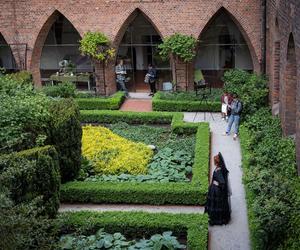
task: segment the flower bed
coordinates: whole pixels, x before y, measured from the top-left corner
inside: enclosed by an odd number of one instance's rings
[[[154,152],[144,144],[140,143],[135,143],[119,136],[115,134],[108,129],[103,127],[83,126],[82,149],[82,155],[87,159],[93,163],[93,168],[96,173],[107,174],[117,174],[121,173],[134,174],[141,174],[146,172],[146,167]]]
[[[218,99],[209,97],[207,101],[201,101],[201,96],[197,97],[194,93],[185,93],[187,94],[179,93],[167,93],[159,92],[155,94],[152,100],[152,104],[153,110],[158,111],[169,111],[174,112],[172,111],[178,112],[187,111],[192,112],[201,111],[220,112],[221,103],[219,99],[221,95],[218,96]]]
[[[155,214],[140,212],[105,212],[101,213],[93,212],[78,212],[74,213],[63,213],[59,216],[61,228],[63,228],[63,231],[69,233],[79,233],[85,235],[95,234],[101,228],[116,238],[121,238],[120,234],[124,235],[128,238],[133,239],[138,239],[149,238],[154,235],[157,235],[153,239],[157,244],[157,250],[163,241],[159,235],[167,231],[171,231],[176,238],[185,238],[187,249],[196,250],[207,249],[208,229],[208,220],[207,215],[196,214],[194,215],[189,215],[179,214],[175,216],[170,214],[161,213],[159,214]],[[112,240],[110,236],[107,237],[107,245],[115,244],[115,240]],[[170,233],[165,233],[163,238],[169,242],[170,238]],[[142,241],[140,247],[147,243]]]
[[[90,161],[84,161],[82,171],[79,179],[87,181],[102,181],[123,182],[127,181],[136,182],[190,182],[189,177],[192,173],[192,166],[194,162],[195,135],[179,135],[172,133],[170,128],[162,127],[156,127],[144,125],[134,126],[123,123],[117,123],[108,127],[112,130],[107,137],[105,134],[110,130],[99,127],[84,127],[83,140],[83,156],[87,157]],[[108,174],[103,171],[99,174],[95,174],[99,164],[92,164],[96,161],[100,161],[103,170],[107,170]],[[150,163],[146,166],[149,161],[149,157],[153,155],[153,151],[147,146],[148,144],[155,145],[155,155]],[[128,148],[128,145],[136,144],[140,147],[144,147],[144,151],[136,152],[135,147]],[[100,157],[88,157],[87,151],[98,152]],[[94,133],[88,134],[90,129],[95,130],[107,131],[96,136]],[[113,132],[123,137],[120,143],[112,138],[117,137]],[[133,166],[144,172],[132,171]],[[125,154],[125,160],[117,160]],[[119,166],[122,171],[114,172]],[[110,161],[109,154],[112,151],[113,154]],[[97,146],[92,142],[97,141]],[[128,143],[126,139],[132,141]],[[122,141],[126,141],[125,145]]]
[[[208,187],[209,154],[210,136],[209,127],[207,123],[203,123],[191,124],[182,122],[183,114],[174,114],[165,114],[169,121],[173,118],[172,127],[172,132],[179,134],[196,134],[196,142],[194,160],[192,170],[192,180],[189,182],[168,183],[154,182],[153,183],[125,182],[85,181],[75,181],[67,183],[61,187],[61,202],[82,202],[105,203],[117,203],[162,204],[204,204]],[[93,122],[104,121],[104,117],[108,117],[110,121],[124,120],[136,123],[139,118],[141,123],[153,122],[152,118],[157,116],[156,112],[149,113],[147,116],[140,113],[109,111],[111,112],[93,111]]]

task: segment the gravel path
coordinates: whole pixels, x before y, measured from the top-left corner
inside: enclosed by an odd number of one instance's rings
[[[59,212],[74,211],[82,211],[86,210],[91,211],[96,211],[100,212],[109,211],[141,211],[153,213],[159,213],[161,212],[178,214],[181,213],[202,213],[204,212],[204,208],[200,206],[163,206],[141,205],[136,205],[118,204],[114,205],[114,204],[109,205],[101,204],[61,204],[59,211]]]
[[[216,113],[185,113],[185,121],[190,122],[196,122],[205,121],[209,122],[212,134],[212,139],[211,158],[219,152],[223,154],[228,170],[230,171],[229,176],[232,192],[231,200],[232,214],[232,218],[230,224],[223,226],[214,226],[209,228],[210,236],[210,250],[251,250],[250,244],[248,222],[248,221],[244,187],[242,183],[241,154],[239,140],[235,141],[233,139],[233,135],[227,136],[223,136],[222,134],[225,130],[227,123],[220,118],[220,114]],[[211,166],[211,173],[215,167]]]

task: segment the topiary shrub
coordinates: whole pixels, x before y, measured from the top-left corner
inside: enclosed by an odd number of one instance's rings
[[[73,83],[68,82],[64,82],[53,86],[45,86],[42,88],[42,92],[46,94],[47,96],[54,97],[68,98],[75,97],[76,87]]]
[[[62,182],[65,182],[73,179],[77,176],[80,169],[81,157],[81,144],[82,130],[80,122],[80,116],[78,107],[73,99],[58,99],[52,101],[49,107],[49,111],[52,117],[48,131],[48,136],[47,143],[55,146],[59,156],[59,162],[61,174]]]
[[[6,188],[10,193],[10,197],[14,203],[19,204],[25,202],[29,202],[34,199],[41,196],[42,199],[40,204],[44,209],[43,214],[46,214],[52,217],[55,216],[59,206],[59,198],[60,178],[57,151],[51,146],[45,146],[47,147],[36,148],[6,155],[0,156],[0,180],[1,186]]]

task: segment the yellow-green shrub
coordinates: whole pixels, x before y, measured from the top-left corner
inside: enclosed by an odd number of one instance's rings
[[[92,162],[95,172],[105,174],[118,174],[122,173],[135,174],[139,174],[146,173],[148,164],[153,155],[152,150],[148,148],[145,144],[132,142],[115,134],[108,129],[100,126],[83,126],[82,147],[82,155]]]

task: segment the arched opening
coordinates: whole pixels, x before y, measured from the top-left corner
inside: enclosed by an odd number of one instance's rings
[[[155,28],[140,10],[135,11],[135,17],[131,23],[128,26],[119,45],[117,56],[117,61],[123,58],[127,73],[127,87],[130,91],[141,92],[148,90],[149,86],[143,82],[149,64],[155,65],[158,73],[158,85],[166,81],[170,81],[171,77],[171,72],[170,63],[161,60],[158,51],[157,46],[163,41]]]
[[[0,34],[0,68],[2,68],[6,71],[4,72],[11,73],[17,71],[17,66],[11,49],[9,45],[6,41],[1,33]]]
[[[284,134],[287,136],[294,136],[296,132],[297,106],[296,100],[297,92],[297,73],[296,56],[294,39],[292,33],[289,38],[287,53],[286,65],[284,77],[284,87],[283,85],[284,93],[283,97],[284,99],[284,105],[282,110],[284,115],[283,126]]]
[[[78,32],[70,22],[62,14],[58,13],[55,20],[48,33],[44,44],[42,50],[40,62],[40,70],[42,83],[57,81],[73,81],[79,89],[92,89],[91,77],[93,70],[93,68],[89,58],[81,55],[79,49],[79,42],[81,38]],[[67,64],[67,65],[63,70],[63,64]]]
[[[207,25],[200,36],[200,41],[195,62],[195,69],[199,71],[200,69],[206,81],[214,87],[222,87],[223,85],[222,78],[226,70],[236,68],[249,71],[253,71],[253,63],[249,48],[241,32],[236,24],[235,24],[230,15],[223,7],[222,9],[215,14],[215,15]]]
[[[278,20],[276,17],[275,22],[275,38],[273,54],[273,94],[272,92],[273,100],[273,105],[274,105],[278,104],[279,106],[280,101],[279,97],[280,93],[280,61],[281,45],[280,40],[279,27]]]

